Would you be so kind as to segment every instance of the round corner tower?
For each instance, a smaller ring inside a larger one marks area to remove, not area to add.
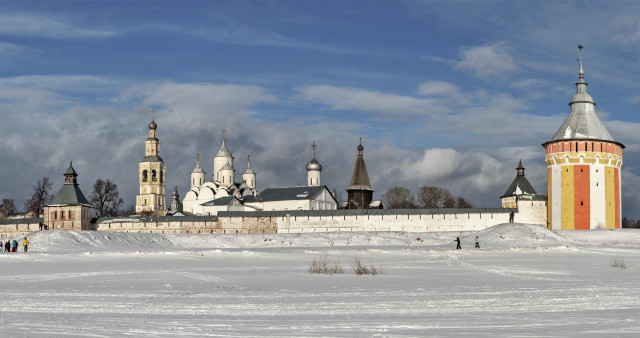
[[[588,93],[582,66],[582,46],[579,46],[580,52],[579,80],[576,84],[577,90],[570,103],[570,114],[552,139],[542,145],[545,149],[545,160],[547,167],[548,201],[547,212],[547,222],[550,229],[560,230],[587,229],[612,229],[621,227],[621,173],[623,144],[615,141],[595,113],[595,103]]]

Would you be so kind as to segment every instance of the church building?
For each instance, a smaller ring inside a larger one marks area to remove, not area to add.
[[[149,136],[145,141],[145,155],[139,163],[139,193],[136,198],[136,213],[140,215],[147,215],[164,216],[166,213],[165,196],[165,181],[166,173],[165,164],[159,153],[160,142],[156,137],[156,132],[157,126],[153,117],[148,126],[149,130]]]
[[[225,209],[227,205],[233,205],[233,210],[237,209],[237,200],[246,196],[253,196],[257,195],[256,184],[257,173],[251,167],[250,156],[247,157],[247,168],[243,173],[240,182],[236,182],[234,163],[234,158],[232,154],[226,146],[226,130],[223,129],[223,133],[222,144],[219,150],[213,158],[213,173],[210,181],[206,181],[206,174],[204,170],[200,165],[199,154],[196,157],[196,166],[191,173],[190,178],[190,183],[191,187],[182,202],[184,211],[195,214],[202,215],[214,215],[219,211]],[[222,198],[226,199],[214,202],[213,201]]]
[[[547,166],[548,202],[548,212],[547,220],[549,229],[612,229],[621,227],[621,179],[622,153],[624,145],[614,140],[596,114],[594,101],[587,91],[582,64],[582,46],[578,46],[580,50],[579,69],[579,80],[576,84],[577,90],[570,103],[570,114],[552,139],[542,145],[545,150],[545,161]]]

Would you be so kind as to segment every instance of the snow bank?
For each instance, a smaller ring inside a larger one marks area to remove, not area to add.
[[[287,234],[223,235],[183,234],[162,234],[53,230],[32,232],[29,236],[30,252],[51,253],[98,252],[137,252],[178,251],[224,249],[244,249],[353,247],[382,247],[445,250],[455,248],[455,237],[460,236],[463,249],[474,249],[475,237],[479,237],[481,249],[533,248],[584,245],[595,243],[626,246],[640,246],[640,231],[626,229],[613,231],[603,230],[554,232],[536,225],[516,223],[507,223],[494,226],[478,232],[441,232],[417,233],[395,232],[359,232]]]

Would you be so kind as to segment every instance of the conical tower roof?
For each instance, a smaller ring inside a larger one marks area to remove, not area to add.
[[[520,195],[537,195],[535,190],[530,183],[526,178],[524,174],[525,169],[520,160],[518,167],[516,168],[517,172],[517,176],[516,177],[501,198],[509,196]]]
[[[357,148],[358,149],[358,153],[354,169],[351,180],[350,185],[348,190],[372,190],[368,174],[365,163],[363,157],[363,147],[360,143]]]
[[[595,113],[595,103],[587,91],[587,84],[584,79],[584,72],[582,66],[582,56],[581,51],[583,47],[580,44],[580,59],[579,80],[576,84],[577,90],[570,103],[571,112],[557,132],[554,136],[551,141],[572,140],[598,140],[616,142]]]
[[[90,204],[80,189],[78,185],[76,180],[77,174],[72,166],[70,162],[70,166],[64,174],[65,178],[65,182],[56,196],[55,196],[50,205],[75,205],[79,204],[90,205]]]

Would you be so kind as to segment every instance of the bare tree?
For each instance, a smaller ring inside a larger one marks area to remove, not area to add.
[[[2,198],[2,204],[0,204],[0,218],[3,218],[8,217],[18,212],[13,199],[4,198],[3,200]]]
[[[473,205],[463,197],[458,197],[456,201],[456,208],[473,208]]]
[[[451,193],[446,189],[438,187],[432,186],[425,186],[420,188],[418,192],[418,203],[421,207],[426,208],[451,208],[455,207],[456,202]]]
[[[462,197],[455,198],[447,189],[433,186],[423,186],[418,192],[418,204],[424,208],[470,208],[473,206],[467,200]]]
[[[98,178],[93,186],[93,191],[89,201],[98,209],[97,217],[113,216],[117,216],[119,208],[123,202],[123,199],[119,197],[118,186],[109,179],[103,180]]]
[[[394,187],[389,189],[384,193],[382,197],[385,202],[385,206],[390,209],[401,209],[416,208],[414,196],[412,192],[408,189],[403,187]]]
[[[33,212],[37,216],[43,213],[43,207],[48,204],[49,204],[52,198],[50,191],[52,184],[49,177],[44,177],[37,181],[36,185],[33,186],[33,193],[29,200],[25,201],[25,206],[24,208],[26,213]]]
[[[120,210],[118,216],[128,216],[135,215],[136,213],[136,206],[132,204],[125,208]]]

